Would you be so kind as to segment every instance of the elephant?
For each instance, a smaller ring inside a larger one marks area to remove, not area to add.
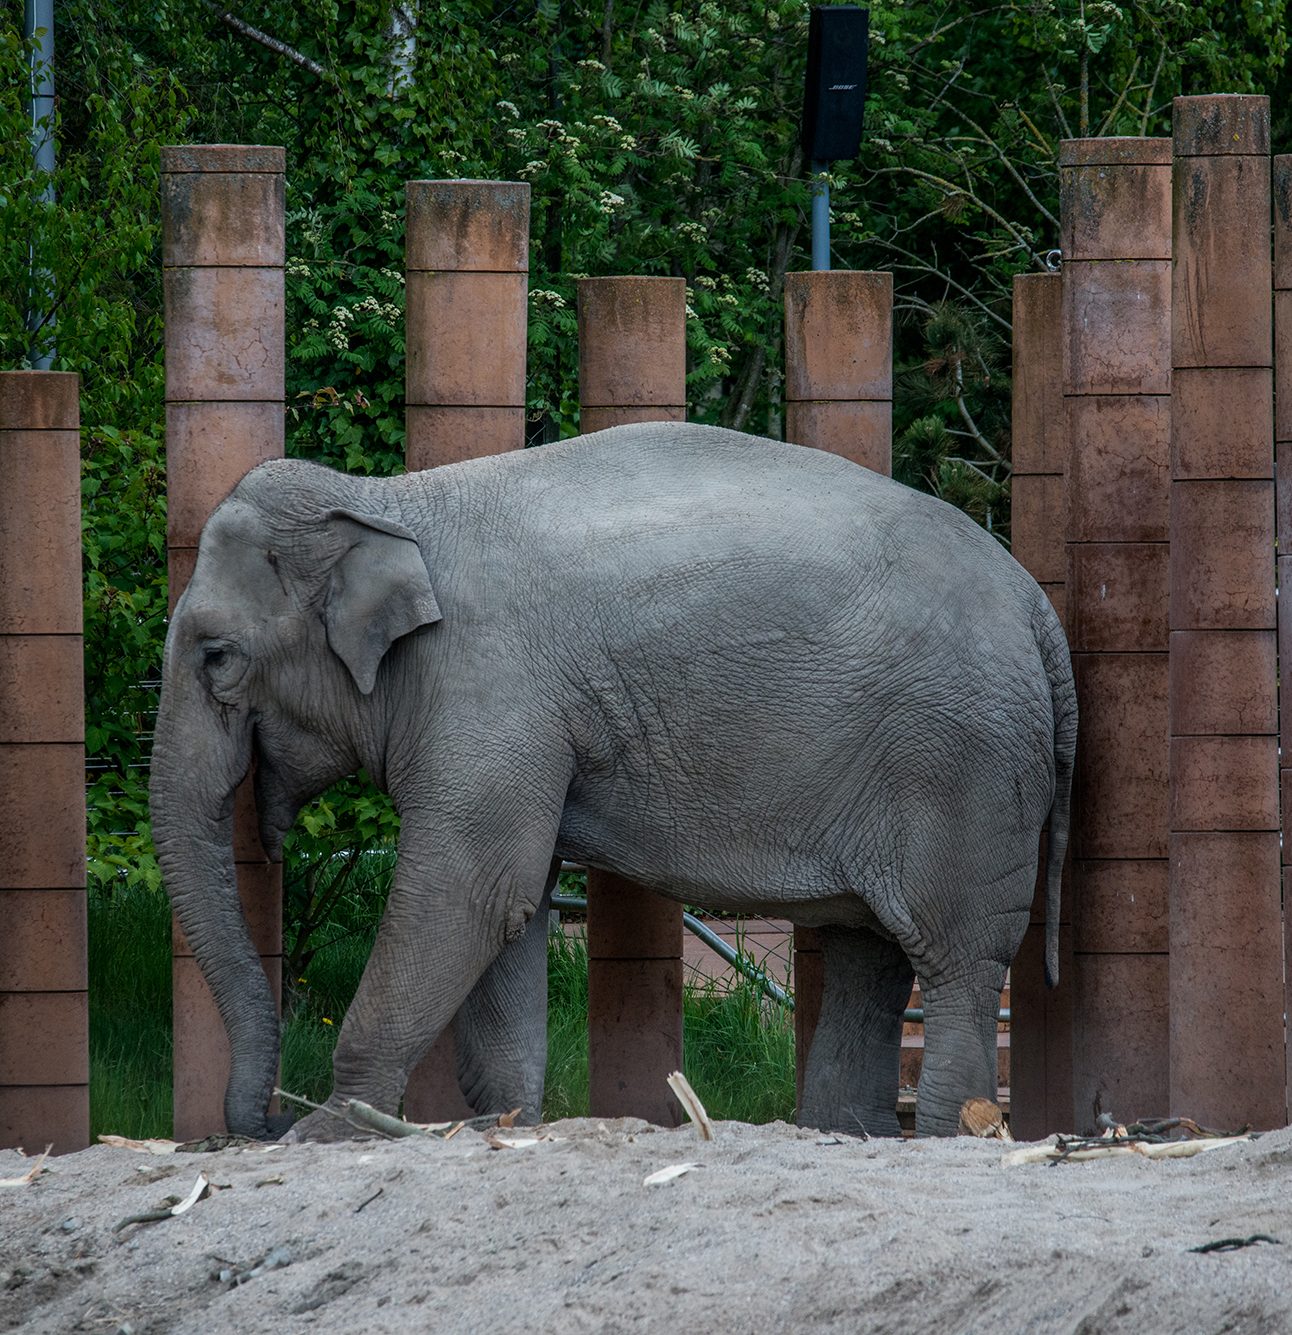
[[[779,916],[820,933],[824,992],[797,1120],[822,1129],[895,1135],[901,1029],[915,973],[922,980],[926,1040],[917,1103],[918,1134],[954,1134],[962,1101],[995,1094],[998,995],[1029,920],[1042,830],[1048,818],[1046,972],[1057,981],[1059,900],[1078,718],[1065,634],[1045,594],[990,533],[952,506],[826,452],[706,426],[631,424],[534,448],[389,478],[351,477],[299,459],[264,462],[241,480],[204,526],[193,576],[170,618],[150,782],[154,844],[173,907],[226,1023],[232,1058],[225,1108],[229,1130],[262,1138],[279,1054],[276,1011],[238,902],[231,849],[233,792],[252,770],[262,841],[273,860],[302,804],[362,766],[401,815],[396,870],[375,945],[336,1042],[332,1110],[355,1098],[394,1113],[409,1073],[452,1021],[464,1093],[480,1112],[522,1106],[530,1121],[540,1117],[545,1039],[546,906],[562,858],[608,870],[670,897],[736,913]],[[295,1126],[298,1138],[328,1137],[338,1121],[317,1111]]]

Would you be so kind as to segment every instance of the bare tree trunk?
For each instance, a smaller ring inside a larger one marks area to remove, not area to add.
[[[392,97],[396,97],[413,82],[419,19],[419,0],[396,0],[391,9],[388,36],[390,47],[389,65],[391,69],[389,90]]]
[[[605,0],[602,27],[602,63],[608,68],[610,68],[613,36],[613,18],[614,0]]]

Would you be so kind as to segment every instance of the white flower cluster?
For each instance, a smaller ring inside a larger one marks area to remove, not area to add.
[[[731,355],[729,350],[726,346],[715,345],[708,350],[708,360],[717,367],[724,370],[730,366]]]
[[[401,318],[401,312],[398,306],[392,303],[384,303],[376,295],[369,295],[356,304],[353,309],[356,313],[374,316],[392,326],[398,323]]]
[[[337,351],[345,351],[348,347],[350,327],[354,319],[354,312],[347,307],[339,306],[332,311],[330,324],[326,337],[328,343]]]
[[[515,143],[519,144],[525,141],[528,136],[527,130],[521,127],[512,127],[507,132],[508,137]]]
[[[391,281],[396,282],[402,286],[405,284],[405,275],[402,271],[392,268],[385,268],[380,271],[383,277]]]
[[[520,169],[518,174],[523,177],[535,176],[547,169],[547,163],[543,160],[530,160]]]
[[[622,133],[622,126],[614,117],[606,115],[599,114],[592,117],[592,123],[600,126],[614,133]]]
[[[706,229],[698,223],[691,221],[679,224],[677,231],[687,238],[698,243],[706,241],[708,237]]]
[[[520,115],[518,108],[514,103],[508,100],[500,100],[495,104],[499,110],[507,113],[514,119],[519,119]]]
[[[578,61],[576,67],[580,69],[590,70],[594,72],[604,72],[606,67],[601,61],[591,58]]]
[[[703,274],[697,276],[695,280],[695,285],[702,288],[709,289],[714,289],[717,285],[716,280],[710,275]]]
[[[745,281],[757,290],[765,293],[769,291],[770,285],[767,273],[755,268],[748,268],[745,273]]]
[[[286,263],[285,270],[287,277],[303,277],[308,275],[309,271],[309,266],[304,260],[295,259],[289,259]]]
[[[619,143],[620,148],[627,151],[633,150],[637,144],[637,139],[632,134],[626,134],[621,137]]]
[[[388,231],[394,228],[398,221],[398,216],[393,210],[381,209],[379,216],[381,225],[384,230]]]
[[[534,289],[529,294],[530,300],[541,305],[548,305],[555,309],[564,308],[567,304],[565,298],[559,293],[553,290],[545,289]]]
[[[613,213],[625,203],[624,197],[611,191],[601,191],[599,198],[599,208],[601,212],[608,215]]]

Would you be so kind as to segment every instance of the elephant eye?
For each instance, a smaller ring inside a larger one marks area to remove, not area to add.
[[[208,647],[204,653],[204,665],[207,667],[217,667],[225,662],[227,655],[226,650],[222,647]]]

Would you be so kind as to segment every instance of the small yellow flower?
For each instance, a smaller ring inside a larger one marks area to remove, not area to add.
[[[297,983],[302,984],[307,984],[308,980],[304,977],[298,977]]]
[[[322,1022],[324,1025],[333,1026],[333,1021],[328,1017],[322,1017]]]

